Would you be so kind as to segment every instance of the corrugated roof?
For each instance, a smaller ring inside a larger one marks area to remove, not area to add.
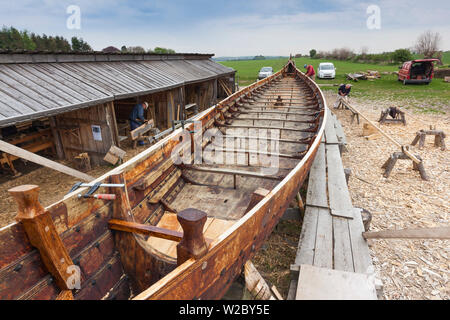
[[[161,91],[234,73],[235,71],[210,60],[210,55],[173,55],[157,56],[135,55],[131,56],[121,55],[96,55],[94,58],[74,55],[46,57],[40,54],[38,58],[13,55],[8,59],[0,56],[0,128],[20,122],[58,114],[114,100]],[[12,59],[22,62],[16,64]],[[35,60],[47,62],[34,63]]]

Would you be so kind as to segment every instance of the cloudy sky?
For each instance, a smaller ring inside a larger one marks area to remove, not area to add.
[[[364,46],[371,52],[380,52],[413,46],[418,35],[426,30],[438,31],[442,36],[442,49],[450,51],[450,0],[376,0],[368,1],[346,0],[248,0],[244,1],[226,0],[133,0],[0,0],[0,24],[50,35],[62,35],[68,38],[74,36],[83,37],[96,51],[110,45],[118,47],[139,45],[149,49],[159,46],[172,48],[178,52],[191,52],[214,53],[218,56],[269,55],[286,55],[298,53],[307,53],[310,49],[329,50],[338,47],[348,47],[358,52]],[[78,5],[81,11],[81,29],[67,29],[68,16],[67,8],[71,5]],[[368,29],[367,21],[374,12],[367,14],[367,8],[372,5],[380,7],[381,29]]]

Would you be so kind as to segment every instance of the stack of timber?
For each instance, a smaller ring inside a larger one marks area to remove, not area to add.
[[[186,124],[185,130],[179,129],[132,159],[92,182],[105,184],[98,189],[99,193],[112,195],[109,200],[78,197],[87,193],[87,188],[77,189],[60,201],[44,209],[38,202],[38,186],[20,186],[9,191],[19,203],[18,222],[0,230],[0,299],[77,299],[81,300],[110,299],[219,299],[223,297],[247,261],[251,260],[275,227],[306,178],[319,147],[328,113],[324,96],[317,85],[296,68],[294,61],[290,60],[279,72],[236,93],[195,117],[197,124]],[[274,106],[277,96],[283,97],[283,106]],[[185,165],[179,165],[173,154],[186,160]],[[200,151],[202,164],[192,160]]]
[[[291,266],[292,278],[288,298],[290,300],[310,300],[377,299],[371,259],[367,243],[363,237],[364,227],[361,215],[361,210],[353,207],[348,189],[343,166],[337,142],[337,135],[334,125],[334,117],[331,116],[325,127],[325,136],[311,169],[308,187],[305,213],[295,263]]]

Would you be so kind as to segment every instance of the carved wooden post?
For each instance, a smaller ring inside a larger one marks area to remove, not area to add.
[[[246,210],[246,213],[250,212],[256,205],[270,193],[270,191],[263,188],[259,188],[254,192],[253,193],[250,202]]]
[[[177,246],[177,262],[179,266],[190,258],[199,259],[207,253],[208,249],[203,233],[203,229],[207,219],[207,214],[202,211],[194,209],[186,209],[177,214],[177,218],[184,232],[183,238]]]
[[[39,187],[34,185],[24,185],[9,190],[9,192],[15,199],[18,205],[18,214],[15,219],[22,223],[31,244],[39,250],[43,262],[47,269],[53,276],[58,287],[62,290],[70,290],[68,283],[72,273],[68,273],[69,267],[74,265],[62,241],[57,232],[50,213],[44,209],[38,201]]]

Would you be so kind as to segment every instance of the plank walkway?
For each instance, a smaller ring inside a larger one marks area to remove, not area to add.
[[[310,172],[309,184],[307,194],[305,213],[295,261],[291,268],[292,274],[288,300],[313,299],[376,299],[375,285],[371,274],[373,267],[367,243],[362,236],[364,228],[360,210],[353,207],[347,185],[340,150],[346,143],[342,127],[333,114],[326,125],[325,134]],[[306,280],[324,276],[324,281],[314,282]],[[330,286],[339,283],[339,288]]]

